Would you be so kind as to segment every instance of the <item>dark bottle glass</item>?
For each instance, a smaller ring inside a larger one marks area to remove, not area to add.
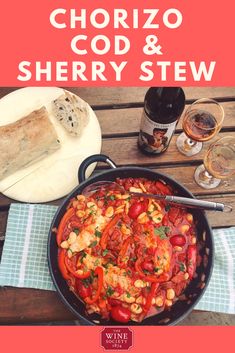
[[[185,94],[181,87],[152,87],[146,92],[144,103],[144,108],[142,116],[139,136],[138,141],[138,145],[141,151],[150,154],[159,154],[164,152],[168,147],[176,127],[178,121],[185,107]]]

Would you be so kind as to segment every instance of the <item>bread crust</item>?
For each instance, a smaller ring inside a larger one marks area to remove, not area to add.
[[[0,180],[13,173],[21,168],[30,164],[54,152],[61,146],[55,129],[48,116],[48,113],[45,107],[39,109],[32,112],[28,115],[13,123],[0,127]]]

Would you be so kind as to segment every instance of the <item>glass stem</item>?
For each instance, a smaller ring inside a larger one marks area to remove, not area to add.
[[[195,141],[189,138],[186,138],[184,143],[185,147],[186,150],[190,150],[191,149],[196,145],[197,141]]]
[[[206,169],[204,173],[206,178],[208,179],[212,179],[213,177]]]
[[[210,183],[212,182],[214,178],[205,168],[204,166],[204,170],[200,173],[199,177],[202,181]]]

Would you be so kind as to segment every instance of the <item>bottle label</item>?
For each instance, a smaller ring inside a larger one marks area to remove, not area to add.
[[[177,120],[171,123],[167,124],[163,124],[157,123],[149,119],[144,110],[141,121],[139,137],[138,142],[140,147],[145,151],[151,153],[158,154],[164,152],[167,148],[169,144],[176,127]]]

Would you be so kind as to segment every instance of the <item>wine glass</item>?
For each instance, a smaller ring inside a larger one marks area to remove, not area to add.
[[[196,168],[194,176],[195,180],[197,184],[206,189],[216,188],[220,183],[221,179],[225,179],[229,178],[233,175],[235,175],[235,137],[228,136],[219,139],[215,143],[211,144],[205,155],[204,159],[204,163]]]
[[[200,152],[202,148],[202,142],[212,139],[221,129],[224,117],[224,109],[219,103],[212,99],[207,98],[203,98],[194,102],[186,111],[183,118],[182,127],[184,131],[177,139],[176,145],[179,151],[183,154],[187,156],[192,156]]]

